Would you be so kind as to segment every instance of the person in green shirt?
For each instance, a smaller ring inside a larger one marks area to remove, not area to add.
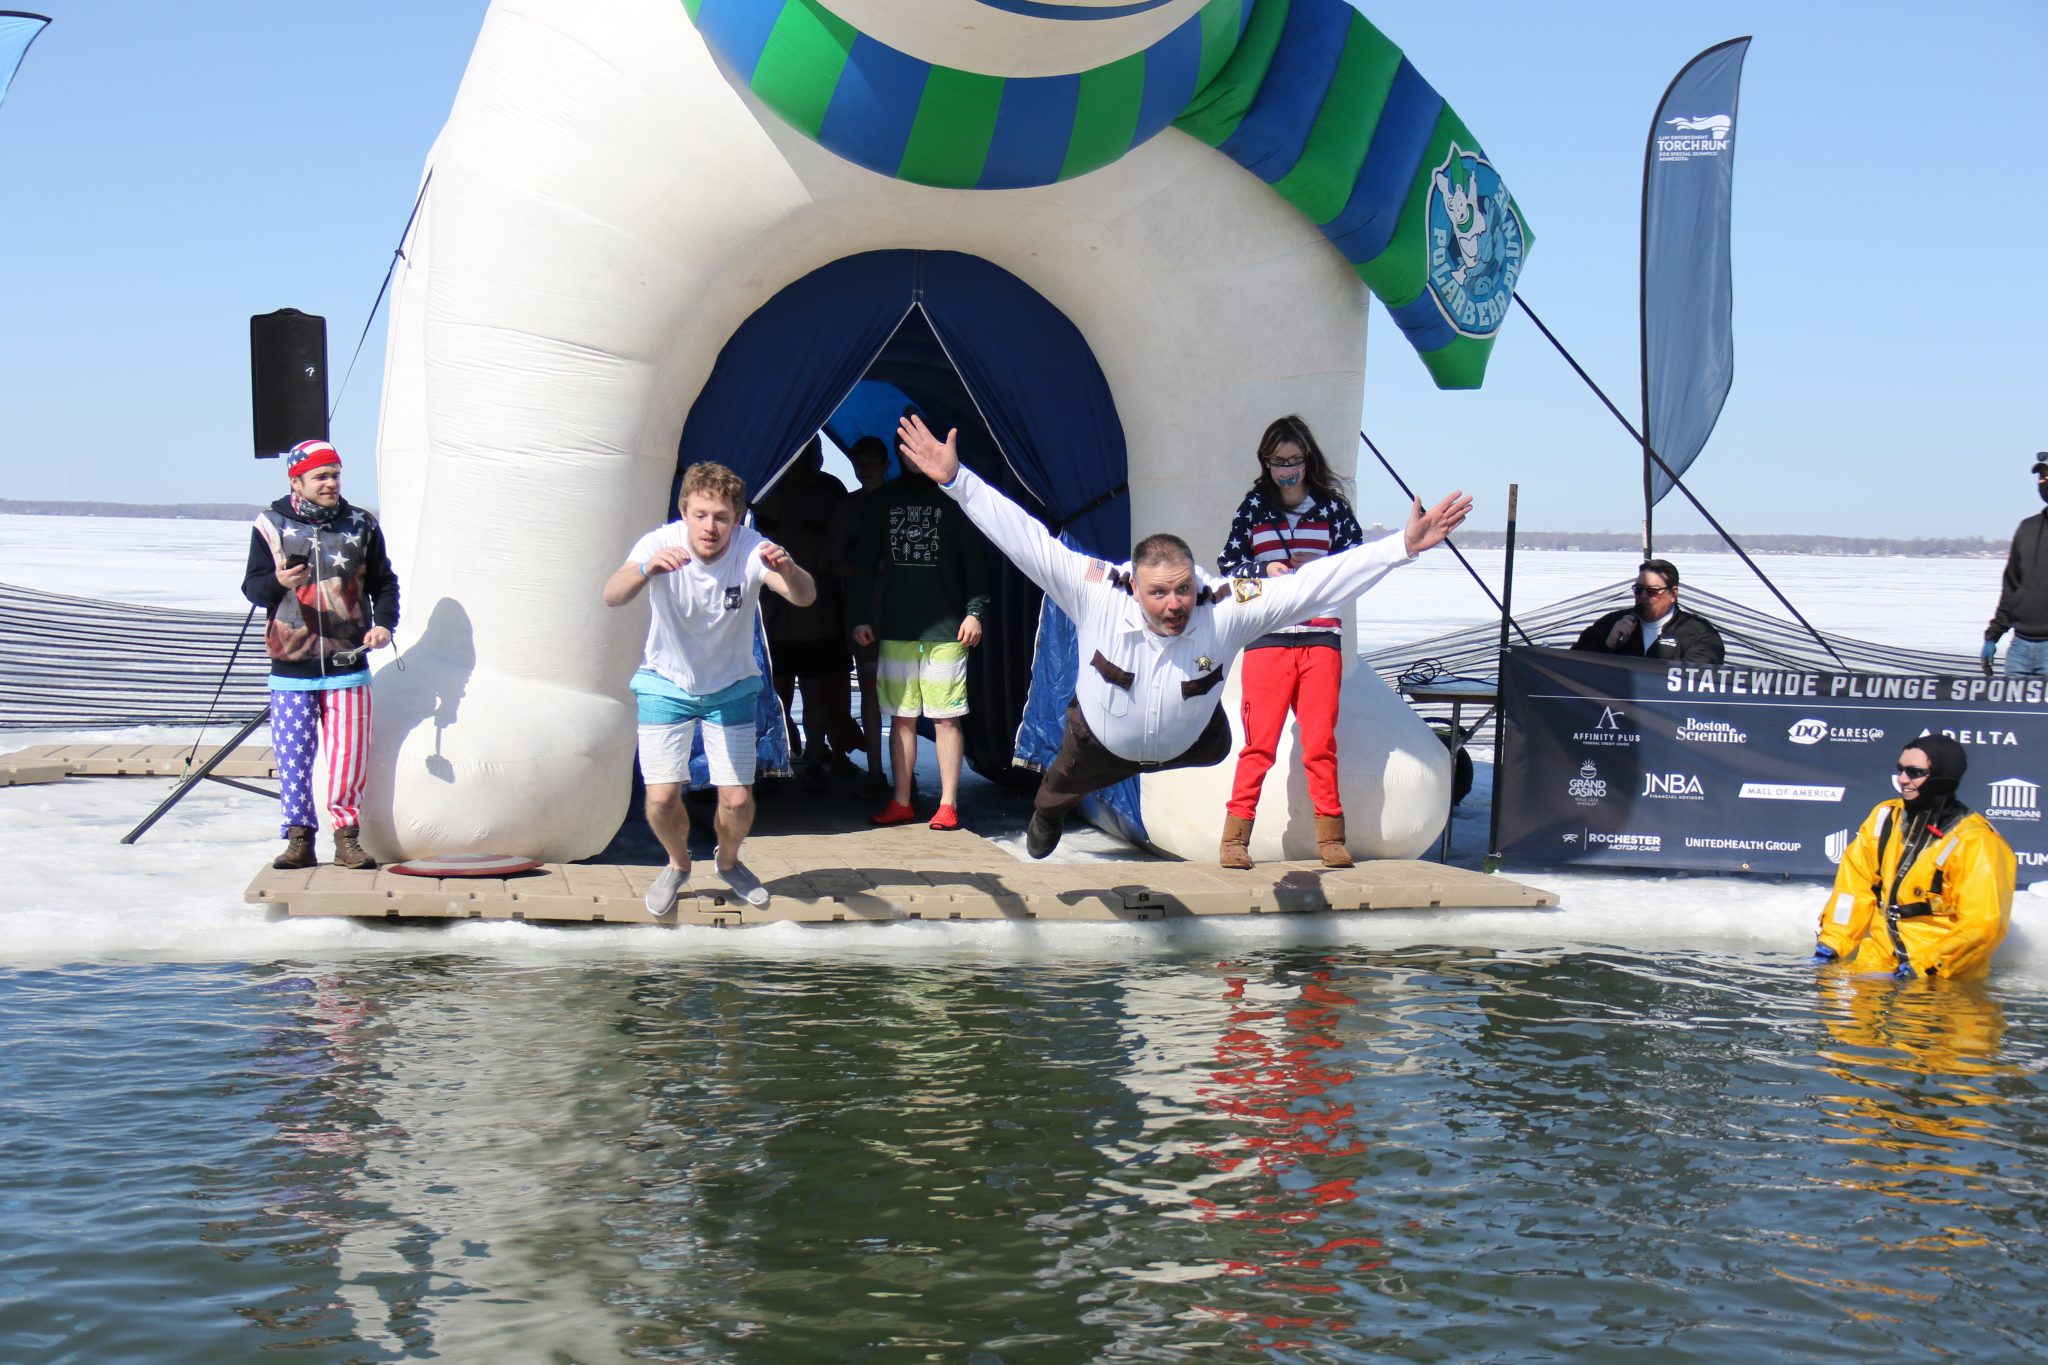
[[[965,745],[961,718],[967,714],[966,652],[981,642],[982,620],[990,599],[985,541],[955,504],[925,476],[907,465],[903,473],[869,496],[854,553],[852,608],[875,619],[857,621],[852,630],[853,643],[863,646],[879,641],[878,690],[882,712],[890,716],[893,798],[870,822],[883,826],[910,823],[918,818],[911,804],[919,716],[932,719],[940,778],[940,805],[930,821],[931,829],[958,830],[957,792]]]

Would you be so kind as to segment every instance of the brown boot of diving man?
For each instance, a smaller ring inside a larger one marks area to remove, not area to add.
[[[1227,814],[1221,839],[1219,862],[1223,868],[1243,870],[1252,868],[1255,864],[1249,853],[1248,844],[1253,828],[1253,820]]]
[[[272,868],[280,870],[304,869],[315,866],[317,861],[314,846],[314,828],[305,826],[294,825],[287,828],[287,847],[272,861]]]
[[[335,865],[354,870],[375,870],[379,864],[362,849],[358,840],[359,826],[341,826],[334,830],[335,851],[333,861]]]
[[[1346,847],[1345,819],[1342,815],[1326,816],[1317,815],[1315,821],[1319,855],[1324,866],[1334,868],[1349,868],[1355,864]]]

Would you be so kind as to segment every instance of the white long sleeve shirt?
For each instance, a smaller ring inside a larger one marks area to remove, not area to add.
[[[1190,696],[1183,687],[1226,669],[1246,644],[1281,625],[1334,610],[1367,590],[1395,566],[1409,561],[1401,532],[1316,561],[1289,575],[1240,583],[1235,594],[1219,602],[1199,601],[1180,636],[1161,635],[1149,626],[1143,609],[1110,565],[1059,544],[1040,523],[962,465],[950,484],[942,485],[985,536],[1072,618],[1077,627],[1079,667],[1075,691],[1082,716],[1097,739],[1118,756],[1140,763],[1165,762],[1182,754],[1200,737],[1223,697],[1220,682]],[[1091,663],[1097,653],[1133,679],[1128,689],[1111,683]]]

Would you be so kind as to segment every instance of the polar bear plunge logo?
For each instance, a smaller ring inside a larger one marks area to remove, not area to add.
[[[1462,336],[1487,339],[1497,331],[1511,303],[1525,251],[1523,227],[1498,174],[1485,158],[1465,152],[1453,141],[1444,162],[1433,172],[1427,201],[1428,291],[1446,320]]]

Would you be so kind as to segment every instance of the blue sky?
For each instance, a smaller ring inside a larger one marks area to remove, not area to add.
[[[1464,116],[1509,181],[1538,235],[1522,286],[1529,301],[1633,420],[1637,401],[1637,242],[1643,141],[1658,98],[1684,61],[1720,39],[1753,34],[1741,105],[1734,233],[1736,376],[1727,410],[1688,481],[1726,526],[1740,532],[2002,536],[2038,505],[2026,467],[2048,440],[2032,246],[2048,211],[2036,92],[2048,50],[2048,6],[2036,4],[1515,4],[1475,0],[1463,6],[1379,3],[1367,11]],[[0,497],[247,502],[271,496],[282,478],[249,456],[247,317],[285,305],[326,314],[336,384],[360,333],[487,7],[483,0],[200,0],[43,0],[54,22],[32,49],[0,115],[0,252],[11,265],[0,311]],[[1477,525],[1499,526],[1508,482],[1519,482],[1525,529],[1634,530],[1640,517],[1638,456],[1627,437],[1521,315],[1506,324],[1484,391],[1441,394],[1376,307],[1368,347],[1365,427],[1412,483],[1431,489],[1458,482],[1481,499]],[[338,445],[363,458],[350,489],[366,495],[381,381],[381,313],[335,419]],[[1390,519],[1397,497],[1368,455],[1360,455],[1359,510]],[[1657,511],[1660,531],[1704,529],[1675,493]]]

